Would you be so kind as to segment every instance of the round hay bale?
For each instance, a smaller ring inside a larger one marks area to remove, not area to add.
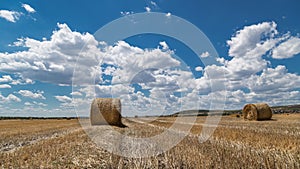
[[[95,98],[92,103],[91,105],[90,116],[91,125],[103,125],[107,124],[117,126],[124,127],[124,126],[121,121],[121,103],[120,99],[112,98]]]
[[[263,103],[257,103],[255,104],[246,104],[243,109],[243,115],[244,119],[249,120],[267,120],[271,119],[272,115],[272,111],[268,105],[269,104]]]

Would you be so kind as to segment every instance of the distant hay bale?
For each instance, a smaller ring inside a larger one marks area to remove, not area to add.
[[[103,125],[107,124],[121,127],[125,127],[124,126],[121,121],[121,103],[120,99],[112,98],[95,98],[92,103],[91,105],[90,116],[91,124],[94,125]]]
[[[255,104],[249,104],[245,105],[242,112],[243,112],[243,115],[244,119],[251,120],[267,120],[271,119],[272,115],[272,111],[268,105],[269,104],[263,103],[257,103]]]

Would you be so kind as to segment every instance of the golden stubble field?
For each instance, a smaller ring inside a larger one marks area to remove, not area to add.
[[[198,138],[203,126],[206,117],[198,117],[189,134],[178,144],[170,150],[158,155],[146,158],[132,158],[122,157],[109,152],[94,144],[81,127],[77,120],[0,120],[0,167],[3,168],[286,168],[293,169],[300,168],[300,114],[280,115],[274,115],[272,121],[245,121],[234,116],[223,116],[212,137],[204,143],[199,143]],[[132,137],[149,137],[159,134],[171,126],[175,118],[169,117],[160,117],[154,120],[151,118],[141,118],[123,119],[123,122],[129,127],[123,128],[113,127],[114,130]],[[100,132],[107,132],[108,126],[100,126],[96,129]],[[179,125],[191,125],[183,123]]]

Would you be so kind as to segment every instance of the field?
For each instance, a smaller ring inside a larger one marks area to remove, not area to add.
[[[235,116],[223,116],[212,137],[204,143],[199,143],[198,137],[201,132],[204,121],[206,117],[198,117],[189,134],[179,143],[171,149],[155,156],[144,158],[131,158],[119,156],[99,147],[89,138],[76,119],[66,120],[67,119],[55,120],[0,120],[0,167],[3,168],[287,168],[291,169],[300,167],[300,114],[282,114],[273,116],[273,120],[267,121],[246,121]],[[123,122],[129,127],[123,128],[113,127],[113,129],[128,136],[140,138],[153,136],[161,133],[172,125],[176,117],[160,117],[156,119],[150,118],[139,118],[123,119]],[[97,131],[101,133],[110,130],[108,126],[97,126]],[[189,125],[181,122],[180,126]],[[180,133],[180,128],[177,128],[178,131],[173,131]]]

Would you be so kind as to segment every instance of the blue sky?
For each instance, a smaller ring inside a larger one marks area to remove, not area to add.
[[[246,102],[266,102],[273,105],[298,104],[300,97],[300,66],[300,40],[299,1],[295,0],[253,1],[244,1],[232,0],[224,2],[215,0],[205,1],[154,0],[150,1],[133,0],[131,1],[99,0],[84,1],[35,1],[20,1],[2,0],[0,6],[0,116],[75,116],[78,112],[86,115],[91,99],[95,97],[120,97],[124,104],[124,115],[146,115],[176,112],[183,109],[211,108],[211,101],[224,103],[224,109],[240,109]],[[185,44],[177,39],[168,36],[155,34],[142,34],[123,39],[113,44],[102,42],[94,35],[97,30],[116,19],[140,13],[146,13],[159,12],[164,14],[167,19],[179,17],[191,23],[203,32],[209,39],[218,54],[215,59],[216,64],[206,65],[200,60],[212,57],[211,50],[197,55]],[[84,81],[90,78],[95,78],[93,89],[85,83],[72,88],[73,69],[78,72],[78,78]],[[220,86],[212,90],[212,83]],[[98,56],[102,59],[100,66]]]

